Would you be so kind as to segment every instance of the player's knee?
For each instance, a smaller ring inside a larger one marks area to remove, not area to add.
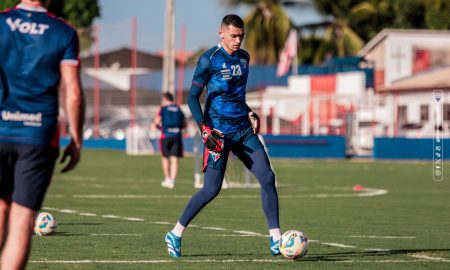
[[[220,186],[218,187],[205,187],[205,186],[201,189],[202,197],[207,201],[209,201],[213,199],[218,195],[220,190]]]
[[[260,180],[261,188],[265,189],[265,190],[274,188],[275,186],[275,175],[273,171],[272,170],[268,170],[261,178]]]
[[[0,214],[8,213],[11,205],[11,198],[1,198],[0,201]]]

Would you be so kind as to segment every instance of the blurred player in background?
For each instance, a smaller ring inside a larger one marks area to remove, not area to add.
[[[29,255],[35,216],[36,212],[40,209],[51,178],[59,150],[59,139],[57,123],[58,109],[58,91],[60,79],[64,83],[67,91],[66,100],[71,141],[65,150],[61,162],[69,157],[69,161],[61,171],[66,172],[73,170],[79,161],[82,144],[82,130],[84,118],[84,101],[79,79],[78,37],[76,31],[61,20],[48,13],[44,6],[46,1],[22,0],[17,7],[0,12],[0,190],[0,247],[3,247],[1,255],[1,269],[24,269]]]
[[[229,154],[231,150],[257,178],[261,186],[261,196],[263,209],[269,226],[270,240],[270,252],[274,255],[279,255],[279,240],[281,236],[279,226],[278,197],[275,185],[275,175],[271,168],[269,159],[263,145],[257,135],[259,131],[259,117],[246,105],[246,85],[249,69],[250,58],[248,53],[240,48],[244,35],[244,23],[240,17],[231,14],[224,17],[219,31],[220,43],[209,50],[201,56],[198,62],[191,86],[188,102],[191,112],[199,127],[205,145],[204,162],[204,187],[191,198],[175,227],[165,235],[165,239],[170,257],[181,257],[181,237],[185,229],[194,217],[213,199],[217,196],[221,188]],[[207,87],[207,95],[205,108],[203,113],[199,102],[199,98],[205,86]]]
[[[186,126],[185,117],[182,111],[178,105],[174,104],[174,96],[170,93],[164,93],[162,97],[161,108],[154,120],[152,124],[152,129],[161,128],[161,141],[160,146],[162,157],[162,167],[165,180],[160,184],[166,188],[173,189],[175,185],[176,177],[178,173],[179,160],[183,155],[183,146],[182,131]]]

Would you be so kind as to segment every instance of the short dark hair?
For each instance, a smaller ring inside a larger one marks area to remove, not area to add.
[[[164,94],[163,92],[163,97],[168,100],[172,102],[174,101],[174,95],[169,92],[165,92]]]
[[[221,26],[227,26],[231,25],[235,27],[243,29],[244,27],[244,23],[242,19],[238,16],[234,14],[227,14],[222,20]]]

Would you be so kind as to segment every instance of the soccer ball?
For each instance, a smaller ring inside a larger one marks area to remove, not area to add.
[[[308,248],[308,239],[306,235],[302,232],[295,230],[289,230],[283,234],[280,240],[280,251],[283,256],[291,260],[299,259],[306,255]]]
[[[34,232],[36,235],[41,236],[46,236],[54,234],[56,230],[57,226],[57,222],[53,215],[47,212],[40,212],[35,221]]]

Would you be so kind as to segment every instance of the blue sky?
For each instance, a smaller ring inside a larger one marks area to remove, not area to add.
[[[138,27],[138,36],[137,40],[138,48],[145,51],[154,52],[161,51],[163,47],[165,4],[166,0],[99,0],[101,8],[101,17],[95,21],[100,27],[100,51],[112,50],[124,46],[131,46],[131,18],[136,15]],[[234,8],[224,5],[222,0],[175,0],[175,26],[176,30],[175,37],[176,41],[175,45],[177,49],[180,47],[180,31],[181,25],[185,24],[187,28],[186,47],[187,51],[194,51],[202,47],[208,48],[214,45],[218,42],[218,30],[221,20],[226,14],[233,13],[245,17],[250,10],[245,7]],[[312,22],[318,20],[318,16],[310,9],[305,10],[305,9],[293,10],[293,18],[302,22]]]

